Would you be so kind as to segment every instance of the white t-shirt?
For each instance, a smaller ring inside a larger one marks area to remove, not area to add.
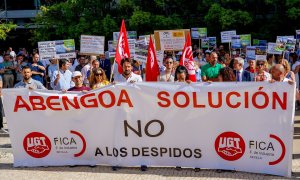
[[[142,79],[140,75],[134,74],[132,71],[128,79],[126,79],[123,75],[118,73],[116,74],[114,74],[114,81],[117,82],[142,82]]]
[[[88,78],[87,75],[87,73],[90,69],[91,65],[89,64],[88,64],[84,66],[81,71],[83,80],[84,85],[85,84],[89,84],[89,82],[87,78]]]

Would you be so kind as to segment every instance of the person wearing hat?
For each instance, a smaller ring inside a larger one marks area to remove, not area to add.
[[[81,72],[77,71],[74,71],[72,74],[72,81],[74,82],[75,86],[67,90],[70,91],[79,91],[84,92],[89,91],[92,89],[89,87],[83,86],[83,78]]]

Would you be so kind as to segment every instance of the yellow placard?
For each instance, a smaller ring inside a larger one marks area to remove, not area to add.
[[[176,32],[172,32],[173,37],[184,37],[184,32],[182,31],[174,31]]]

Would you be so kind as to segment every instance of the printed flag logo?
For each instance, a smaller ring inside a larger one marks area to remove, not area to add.
[[[222,158],[229,161],[233,161],[237,160],[242,157],[245,151],[245,143],[242,137],[238,134],[234,132],[224,132],[217,137],[215,143],[215,149],[218,155]]]
[[[51,149],[51,143],[49,138],[45,135],[39,132],[31,132],[33,133],[29,133],[24,139],[23,142],[23,146],[26,152],[31,156],[35,158],[42,158],[46,156],[50,153]]]

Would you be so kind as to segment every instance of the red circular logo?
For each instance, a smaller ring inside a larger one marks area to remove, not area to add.
[[[215,143],[215,149],[218,155],[224,159],[229,161],[233,161],[237,160],[242,157],[245,151],[245,143],[242,137],[238,134],[234,132],[224,132],[217,137]]]
[[[29,133],[24,139],[23,142],[23,146],[26,152],[31,156],[35,158],[42,158],[46,156],[50,153],[51,149],[51,143],[48,137],[45,135],[39,132],[31,132],[33,133]]]

